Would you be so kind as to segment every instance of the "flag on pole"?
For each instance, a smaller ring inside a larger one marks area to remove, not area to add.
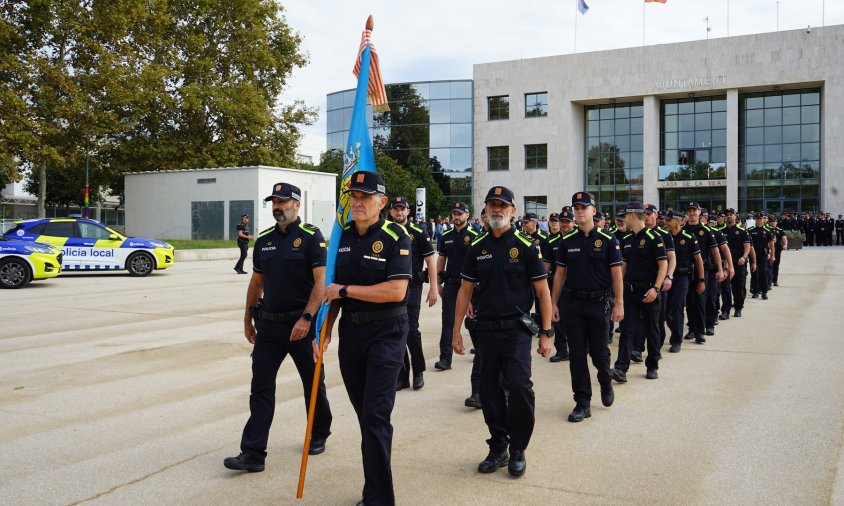
[[[584,15],[588,12],[589,8],[590,7],[586,4],[585,0],[577,0],[578,5],[577,6],[579,12],[583,15]]]
[[[666,0],[644,0],[645,3],[659,3],[664,4],[668,1]]]

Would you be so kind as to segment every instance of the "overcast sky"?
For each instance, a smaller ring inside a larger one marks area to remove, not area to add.
[[[643,40],[643,9],[645,18],[645,45],[653,45],[703,39],[707,36],[705,17],[709,17],[710,38],[777,31],[777,4],[779,4],[779,30],[788,30],[844,23],[844,0],[692,0],[668,0],[666,4],[653,3],[645,5],[643,0],[585,0],[591,9],[584,16],[576,12],[576,0],[339,0],[298,0],[284,3],[286,20],[303,38],[302,49],[309,55],[310,64],[297,70],[281,98],[286,104],[298,98],[319,109],[319,120],[314,125],[304,128],[305,138],[299,152],[316,158],[325,148],[325,116],[326,94],[356,86],[352,70],[366,17],[371,13],[375,21],[373,41],[379,53],[385,83],[472,78],[472,64],[571,53],[575,50],[575,21],[577,17],[577,53],[640,46]]]

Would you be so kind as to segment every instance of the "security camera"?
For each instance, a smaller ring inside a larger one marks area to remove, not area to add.
[[[811,27],[812,26],[808,25],[806,31],[807,34],[811,33]]]

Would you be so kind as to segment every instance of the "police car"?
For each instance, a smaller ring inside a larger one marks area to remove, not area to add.
[[[163,269],[174,265],[174,247],[161,241],[151,239],[127,237],[92,219],[54,218],[28,220],[22,221],[5,233],[4,237],[25,241],[34,241],[60,248],[63,256],[62,267],[66,271],[118,270],[127,269],[132,276],[146,276],[156,269]]]
[[[62,254],[60,250],[49,245],[0,237],[0,288],[19,288],[34,280],[52,278],[61,274]]]

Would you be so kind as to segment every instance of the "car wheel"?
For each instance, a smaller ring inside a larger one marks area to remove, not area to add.
[[[28,264],[22,259],[13,257],[0,261],[0,285],[3,288],[10,288],[14,289],[22,287],[32,280],[32,274]]]
[[[146,276],[152,272],[156,263],[150,254],[142,252],[138,252],[131,255],[127,260],[126,268],[132,276],[142,277]]]

